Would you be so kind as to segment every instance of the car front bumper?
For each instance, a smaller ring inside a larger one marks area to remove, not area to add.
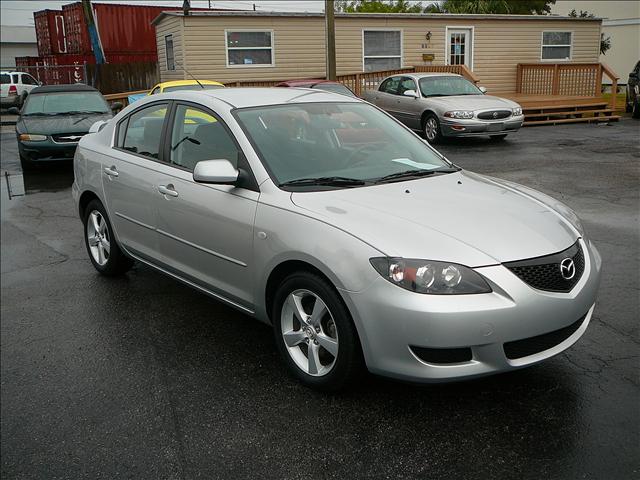
[[[43,162],[66,161],[72,161],[78,144],[77,142],[64,144],[56,143],[49,139],[35,142],[29,141],[18,141],[19,154],[28,160],[35,163]]]
[[[575,343],[586,330],[593,312],[601,271],[601,258],[593,243],[580,240],[585,256],[585,267],[582,277],[569,293],[556,293],[537,290],[529,286],[504,266],[498,265],[476,268],[488,281],[493,289],[493,293],[472,295],[427,295],[410,292],[392,284],[381,277],[368,288],[359,292],[342,292],[357,325],[367,365],[371,372],[410,381],[421,382],[436,382],[466,379],[520,368],[556,355]],[[571,327],[570,333],[542,350],[516,359],[506,358],[505,343],[534,338]],[[465,361],[430,363],[419,358],[411,346],[441,351],[453,349],[471,349],[471,358]]]
[[[501,135],[518,131],[521,128],[524,121],[524,116],[516,116],[503,120],[488,121],[476,119],[458,119],[440,118],[442,136],[459,136],[457,137],[472,136]]]

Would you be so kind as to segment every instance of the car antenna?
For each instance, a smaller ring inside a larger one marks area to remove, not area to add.
[[[182,65],[174,60],[174,63],[178,66],[185,72],[204,90],[205,88],[198,79],[194,76]]]

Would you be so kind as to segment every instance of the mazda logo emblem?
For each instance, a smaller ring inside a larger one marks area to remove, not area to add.
[[[560,272],[562,276],[565,280],[571,280],[575,275],[576,271],[574,262],[572,258],[566,258],[560,262]]]
[[[498,116],[498,112],[493,112],[493,117],[495,120]]]

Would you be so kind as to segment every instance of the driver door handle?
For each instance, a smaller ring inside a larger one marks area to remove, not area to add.
[[[165,185],[161,185],[157,186],[159,193],[173,197],[178,197],[178,192],[173,188],[175,188],[172,184],[169,184]]]
[[[105,174],[111,177],[118,177],[119,174],[115,166],[110,166],[112,167],[105,167],[104,170]]]

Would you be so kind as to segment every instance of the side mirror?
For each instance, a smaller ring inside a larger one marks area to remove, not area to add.
[[[238,181],[239,171],[233,166],[229,160],[225,159],[216,159],[214,160],[207,160],[198,162],[195,167],[193,174],[193,180],[200,183],[217,184],[222,184],[233,185]]]
[[[417,95],[416,91],[411,89],[412,90],[405,90],[403,94],[405,96],[416,98],[419,98],[418,93]]]
[[[37,82],[38,86],[42,86],[43,84],[43,82],[41,81],[39,81]]]
[[[113,102],[111,105],[111,110],[115,113],[116,113],[123,109],[123,103],[121,102]]]
[[[14,115],[19,115],[20,111],[17,107],[11,107],[8,109],[8,113]]]
[[[478,89],[482,92],[480,93],[485,94],[487,91],[486,87],[482,86],[478,87]]]

